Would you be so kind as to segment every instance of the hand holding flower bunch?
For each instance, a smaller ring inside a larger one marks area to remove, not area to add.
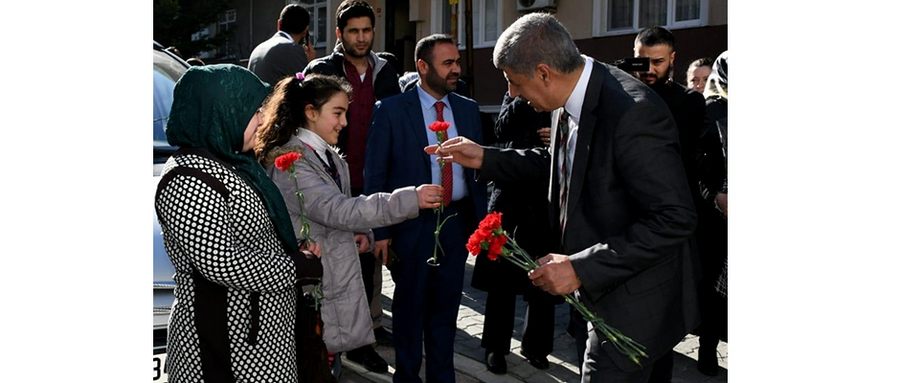
[[[506,232],[502,227],[502,213],[492,211],[480,223],[478,228],[470,237],[466,246],[471,255],[475,256],[486,250],[489,261],[495,261],[501,257],[528,272],[540,267]],[[616,348],[620,352],[625,355],[636,364],[640,365],[640,358],[646,358],[645,347],[620,332],[616,329],[606,324],[604,320],[592,312],[581,302],[576,299],[574,295],[570,293],[563,296],[567,303],[573,306],[584,318],[592,323],[594,328],[607,338]]]
[[[439,262],[438,258],[440,254],[443,254],[443,250],[439,240],[439,236],[442,226],[451,218],[457,214],[450,215],[442,220],[441,217],[443,210],[445,200],[434,210],[437,220],[437,225],[434,233],[434,242],[435,244],[432,257],[427,260],[427,264],[434,266],[439,266]],[[447,139],[447,131],[451,125],[445,121],[435,121],[427,127],[437,135],[438,147]],[[444,171],[445,166],[449,166],[443,159],[438,158],[439,169],[441,169],[442,176],[440,185],[445,189],[444,193],[452,193],[452,189],[444,185],[446,175]]]

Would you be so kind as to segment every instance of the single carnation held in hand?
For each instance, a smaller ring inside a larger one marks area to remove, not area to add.
[[[448,129],[450,125],[448,122],[444,121],[436,121],[432,123],[428,127],[431,131],[436,132],[444,132]]]
[[[291,169],[293,165],[293,163],[303,157],[300,153],[292,151],[278,156],[275,160],[275,167],[281,171],[287,171]]]

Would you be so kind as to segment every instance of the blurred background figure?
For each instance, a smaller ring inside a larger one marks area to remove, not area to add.
[[[712,69],[712,60],[707,57],[706,57],[695,60],[690,64],[686,73],[686,82],[687,86],[697,92],[703,94],[707,81]]]
[[[298,4],[288,4],[282,10],[276,23],[277,31],[272,37],[256,46],[251,53],[248,63],[248,68],[262,80],[273,86],[284,77],[293,75],[304,70],[308,63],[316,57],[309,35],[310,14],[304,7]]]
[[[673,76],[675,66],[676,46],[674,35],[666,28],[655,26],[643,30],[635,37],[633,50],[635,57],[647,57],[650,61],[650,71],[638,73],[640,80],[647,85],[662,98],[674,118],[678,131],[681,157],[691,194],[695,207],[702,203],[697,174],[697,143],[704,124],[705,107],[702,94],[675,82]],[[703,248],[696,243],[696,233],[690,237],[692,265],[699,270],[702,257]],[[671,368],[660,368],[654,370],[649,382],[671,382]],[[673,355],[671,351],[660,360],[666,360],[671,366]],[[698,216],[697,227],[701,227],[706,223]],[[704,311],[703,301],[700,301],[700,312]]]
[[[521,352],[533,367],[544,370],[550,367],[547,357],[553,350],[555,304],[561,302],[560,298],[554,297],[531,284],[525,272],[510,262],[502,261],[490,261],[484,253],[477,257],[471,283],[474,288],[487,292],[481,345],[485,350],[485,363],[488,370],[496,374],[504,374],[508,371],[505,355],[509,354],[515,319],[516,296],[522,294],[527,303],[525,327],[523,333]],[[551,229],[548,219],[547,192],[549,188],[549,178],[542,183],[492,181],[489,185],[490,193],[487,210],[503,212],[503,228],[531,255],[536,259],[554,250],[553,236],[546,235]],[[510,97],[508,91],[504,96],[495,130],[498,147],[521,149],[546,148],[550,141],[550,112],[537,112],[523,99]]]
[[[415,87],[419,80],[418,73],[414,71],[406,72],[398,79],[399,86],[402,92],[405,92]]]
[[[702,323],[699,333],[699,343],[698,368],[702,373],[715,376],[718,372],[717,346],[720,340],[727,342],[727,195],[728,188],[727,177],[727,70],[728,52],[724,51],[714,62],[704,92],[706,99],[706,119],[699,143],[700,156],[698,160],[699,166],[700,187],[703,199],[697,209],[705,225],[698,228],[698,235],[703,251],[702,256],[703,278],[701,283]]]
[[[403,72],[403,67],[398,58],[391,52],[384,51],[382,52],[375,52],[375,55],[386,60],[391,67],[393,68],[395,73],[398,74]]]

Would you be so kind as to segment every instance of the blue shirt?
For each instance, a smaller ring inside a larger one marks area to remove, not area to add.
[[[434,105],[438,100],[433,97],[418,85],[416,86],[424,118],[424,127],[429,145],[433,145],[438,144],[436,133],[428,129],[429,125],[437,120],[437,112]],[[463,174],[463,169],[460,164],[452,163],[453,183],[452,200],[457,201],[467,196],[467,192],[465,180]],[[447,131],[447,139],[458,136],[458,132],[449,100],[449,96],[445,95],[441,100],[445,105],[443,111],[444,122],[449,122],[450,126]],[[441,169],[435,157],[432,157],[431,166],[431,179],[433,184],[441,185]]]

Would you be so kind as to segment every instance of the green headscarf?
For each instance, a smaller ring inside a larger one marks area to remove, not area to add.
[[[218,159],[231,165],[242,178],[258,191],[272,220],[279,238],[288,253],[297,253],[297,243],[287,209],[281,194],[256,160],[252,151],[242,152],[244,133],[249,122],[268,94],[268,87],[253,73],[242,67],[230,64],[192,66],[175,85],[173,102],[166,130],[168,141],[173,146],[204,149],[210,152]]]

